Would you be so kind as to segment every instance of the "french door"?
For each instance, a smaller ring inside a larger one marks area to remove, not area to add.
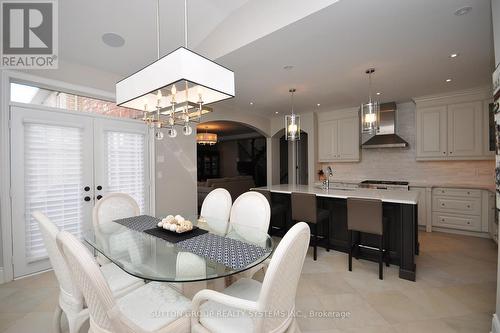
[[[13,269],[15,278],[48,269],[50,265],[37,222],[32,217],[32,213],[37,210],[46,214],[59,228],[80,237],[85,229],[91,228],[92,209],[96,201],[109,192],[122,192],[130,194],[139,203],[142,212],[149,212],[149,149],[147,130],[144,124],[129,120],[117,120],[70,112],[18,107],[10,108],[11,130],[11,187],[13,254]]]

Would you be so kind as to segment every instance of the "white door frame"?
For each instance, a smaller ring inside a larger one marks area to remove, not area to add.
[[[92,88],[51,79],[43,78],[21,72],[5,70],[0,70],[1,77],[0,80],[0,222],[2,242],[3,263],[3,267],[0,267],[0,283],[13,280],[13,268],[12,253],[13,249],[12,236],[12,221],[10,189],[11,172],[9,120],[9,113],[10,105],[15,105],[25,107],[30,107],[30,104],[16,103],[10,103],[10,83],[13,82],[30,84],[39,87],[57,91],[62,91],[109,101],[115,101],[115,94],[107,91]],[[154,143],[153,132],[149,130],[150,138],[150,199],[150,211],[155,212],[155,184],[154,180],[155,172],[155,147]],[[69,112],[59,109],[35,105],[31,105],[31,107],[53,111],[62,112]],[[115,118],[94,114],[95,117],[102,117],[108,119],[117,119]]]

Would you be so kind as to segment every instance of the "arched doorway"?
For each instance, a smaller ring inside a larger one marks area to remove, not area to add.
[[[279,184],[292,184],[294,183],[306,185],[308,184],[308,134],[302,130],[300,140],[296,141],[293,143],[285,140],[284,128],[276,133],[273,137],[274,140],[279,141],[278,147],[279,151],[279,158],[273,158],[273,171],[275,168],[279,169],[279,176],[277,173],[272,175],[279,178]]]
[[[203,135],[208,138],[213,134],[217,135],[216,143],[201,142],[197,140],[197,160],[198,202],[200,206],[205,196],[213,189],[219,187],[226,188],[231,194],[233,201],[242,193],[253,187],[265,186],[267,182],[267,157],[266,136],[249,125],[233,121],[208,121],[198,125],[197,130],[201,140]]]

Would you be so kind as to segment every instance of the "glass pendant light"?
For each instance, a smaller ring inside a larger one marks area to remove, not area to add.
[[[374,68],[369,68],[365,72],[369,77],[369,102],[361,105],[361,128],[363,134],[376,134],[379,129],[380,106],[379,102],[372,99],[372,81],[371,77],[375,70]]]
[[[285,140],[289,141],[293,141],[300,140],[300,130],[301,132],[300,123],[300,116],[294,113],[294,101],[293,97],[296,90],[295,88],[291,88],[289,91],[291,94],[291,115],[285,115]]]

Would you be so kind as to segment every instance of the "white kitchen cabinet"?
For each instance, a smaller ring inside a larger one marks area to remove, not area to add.
[[[489,150],[489,124],[486,109],[488,105],[485,101],[488,93],[479,93],[475,92],[451,97],[427,98],[415,99],[417,104],[416,115],[416,160],[470,160],[493,159],[493,155]]]
[[[417,158],[426,157],[439,158],[447,155],[447,109],[444,105],[439,107],[432,107],[418,110],[416,115],[417,143]]]
[[[448,121],[448,157],[468,157],[481,156],[483,153],[482,117],[482,110],[483,104],[480,102],[464,103],[449,105],[447,109]]]
[[[337,115],[330,115],[325,120],[325,116],[318,118],[318,158],[319,162],[354,162],[359,161],[360,154],[359,151],[359,118],[357,113],[340,113]]]

